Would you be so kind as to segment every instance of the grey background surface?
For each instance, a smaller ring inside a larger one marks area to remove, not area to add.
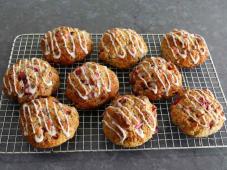
[[[227,0],[205,0],[201,1],[197,0],[187,0],[183,1],[177,0],[161,0],[157,1],[141,0],[117,0],[113,1],[101,0],[78,1],[74,0],[68,1],[52,1],[42,0],[38,1],[26,0],[0,0],[0,77],[2,77],[8,63],[12,42],[15,36],[22,33],[44,32],[60,25],[65,25],[82,28],[95,33],[102,32],[111,27],[129,27],[134,29],[141,33],[164,33],[176,27],[185,29],[203,35],[206,40],[215,63],[224,92],[227,94],[227,75],[227,66],[226,68],[227,60],[226,52],[227,46]],[[139,170],[148,169],[176,169],[195,170],[199,169],[212,170],[227,170],[227,149],[199,149],[197,150],[178,150],[156,151],[120,152],[81,153],[26,155],[0,155],[0,169],[135,169]],[[3,80],[0,80],[1,85]]]

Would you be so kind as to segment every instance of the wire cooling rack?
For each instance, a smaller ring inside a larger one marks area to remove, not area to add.
[[[2,93],[0,107],[0,153],[35,153],[66,152],[91,151],[116,151],[166,149],[206,148],[221,147],[227,147],[227,137],[226,122],[219,132],[206,138],[202,138],[196,139],[185,135],[180,132],[177,127],[171,123],[169,115],[169,106],[172,100],[168,100],[156,101],[155,103],[158,108],[158,133],[150,140],[141,146],[133,149],[126,149],[113,144],[105,138],[102,129],[102,114],[105,108],[105,106],[96,110],[79,110],[80,118],[80,124],[76,136],[60,146],[52,149],[36,149],[29,145],[22,135],[18,126],[19,110],[19,104],[16,103],[10,100]],[[225,97],[222,89],[211,57],[206,62],[206,63],[194,69],[181,69],[183,76],[183,82],[185,87],[196,88],[207,88],[211,90],[219,101],[223,106],[225,114],[227,114],[227,106]],[[23,34],[17,36],[14,40],[8,67],[15,63],[19,59],[26,58],[39,57],[43,57],[39,47],[40,40],[44,34]],[[57,65],[55,65],[60,74],[61,84],[56,96],[62,103],[71,104],[64,96],[67,73],[72,71],[77,66],[83,64],[80,62],[68,67],[64,67]],[[160,42],[163,37],[163,34],[142,34],[149,47],[149,51],[148,55],[156,56],[160,56]],[[129,83],[129,72],[132,70],[121,71],[115,68],[109,66],[118,76],[120,83],[120,93],[122,94],[131,93],[131,87]],[[94,61],[104,64],[98,60],[98,42],[102,35],[103,34],[92,34],[92,38],[94,42],[94,50],[92,54],[87,57],[86,61]]]

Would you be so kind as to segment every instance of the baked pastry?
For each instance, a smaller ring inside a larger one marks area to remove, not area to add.
[[[161,45],[161,49],[162,55],[166,60],[171,61],[177,65],[178,66],[184,68],[192,68],[204,63],[207,59],[209,55],[209,51],[206,43],[204,39],[204,38],[197,34],[193,34],[188,32],[184,30],[174,29],[174,30],[166,34],[163,39]]]
[[[79,116],[77,110],[73,107],[68,106],[59,102],[56,98],[52,97],[48,97],[46,98],[42,98],[36,99],[22,105],[20,110],[20,114],[19,123],[22,133],[26,138],[31,145],[37,148],[50,148],[58,146],[70,139],[74,136],[76,131],[79,124]]]
[[[50,96],[52,94],[58,89],[60,82],[58,73],[56,69],[50,66],[51,65],[47,62],[37,58],[33,58],[31,59],[23,59],[18,61],[13,65],[9,68],[7,70],[3,78],[3,82],[4,84],[3,89],[5,94],[10,97],[16,100],[20,103],[31,101],[33,99],[40,97]]]
[[[99,58],[105,62],[109,64],[118,68],[125,69],[133,66],[134,65],[147,54],[148,50],[148,48],[142,36],[138,34],[133,30],[129,29],[117,28],[112,28],[114,29],[107,30],[103,35],[100,41],[99,48]]]
[[[151,104],[148,98],[144,96],[139,96],[137,97],[133,95],[126,95],[122,96],[118,96],[112,103],[112,104],[105,109],[103,120],[103,130],[105,135],[109,140],[115,144],[120,145],[124,147],[136,147],[141,145],[148,141],[157,131],[157,109],[155,105]]]
[[[136,66],[130,74],[130,81],[132,85],[132,89],[134,94],[139,95],[143,95],[147,96],[150,100],[156,100],[173,96],[175,93],[179,92],[182,88],[182,77],[176,66],[172,63],[168,62],[164,59],[160,57],[147,57],[141,62]]]
[[[66,27],[62,26],[54,29],[52,31],[48,31],[41,40],[41,49],[46,60],[50,62],[66,65],[69,65],[82,60],[88,55],[92,52],[93,44],[90,34],[86,31],[77,29],[78,28]]]
[[[188,90],[181,94],[179,98],[171,105],[171,118],[173,123],[179,127],[182,131],[184,133],[191,136],[198,137],[206,137],[217,132],[219,130],[220,130],[224,123],[225,119],[223,108],[222,106],[214,96],[210,90],[206,89],[191,89],[193,90]]]
[[[101,105],[114,97],[118,93],[119,87],[119,82],[117,77],[115,73],[106,67],[94,62],[87,62],[82,65],[83,66],[78,67],[72,72],[68,75],[67,81],[66,96],[71,100],[72,100],[76,107],[82,109],[88,109],[95,108]]]

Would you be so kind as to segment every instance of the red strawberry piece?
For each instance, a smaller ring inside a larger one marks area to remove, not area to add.
[[[209,123],[210,130],[213,126],[215,125],[213,124],[215,124],[213,120]]]
[[[175,105],[179,103],[180,102],[180,98],[176,98],[173,103],[173,105]]]
[[[81,79],[81,82],[86,85],[88,85],[89,84],[87,80],[83,79]]]
[[[136,129],[142,128],[141,127],[143,124],[143,122],[141,122],[136,125],[135,126]]]
[[[204,100],[203,98],[204,97],[201,97],[200,96],[199,101],[202,105]]]
[[[27,84],[27,79],[24,79],[22,80],[24,84]]]
[[[173,70],[174,68],[175,67],[171,64],[170,64],[167,66],[168,70]]]
[[[68,109],[66,112],[67,115],[70,115],[71,113],[70,109],[69,111]]]
[[[26,78],[26,74],[22,71],[20,71],[18,75],[18,79],[19,81],[27,79]]]
[[[118,101],[122,104],[125,104],[127,100],[124,98],[122,98]]]
[[[54,135],[56,136],[52,136],[53,139],[58,139],[59,135],[59,134]]]
[[[90,85],[95,85],[95,81],[94,80],[90,78],[89,83],[90,81]]]
[[[99,79],[100,78],[100,74],[98,72],[95,72],[94,76],[95,74],[95,79]]]
[[[89,98],[94,98],[95,96],[94,92],[92,92],[89,94]]]
[[[34,66],[33,68],[35,72],[39,72],[39,67],[38,66]]]
[[[78,68],[75,70],[75,74],[79,76],[80,74],[81,76],[82,70],[79,68]]]
[[[172,47],[172,48],[175,54],[176,53],[177,55],[178,51],[177,47]]]
[[[43,132],[47,132],[47,129],[44,127],[42,128]]]
[[[25,95],[31,95],[31,91],[30,93],[28,86],[27,89],[26,87],[24,91]]]
[[[158,127],[155,128],[155,133],[158,133]]]
[[[152,111],[154,112],[158,109],[157,108],[154,104],[152,107]]]
[[[50,129],[53,123],[52,122],[49,118],[46,123],[47,123],[48,130],[49,129]]]
[[[200,96],[199,101],[201,106],[203,106],[207,111],[209,108],[210,104],[205,98],[201,97]]]

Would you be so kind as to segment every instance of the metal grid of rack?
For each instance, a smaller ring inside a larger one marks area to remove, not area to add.
[[[0,104],[0,153],[35,153],[66,152],[97,151],[127,151],[161,149],[177,149],[200,148],[227,147],[227,124],[225,123],[222,129],[217,133],[206,138],[202,138],[196,139],[185,135],[180,132],[177,127],[172,124],[169,115],[168,107],[173,100],[162,100],[154,102],[158,108],[158,133],[150,140],[141,146],[133,149],[126,149],[113,144],[105,138],[102,129],[102,114],[105,108],[105,106],[95,110],[79,110],[80,116],[80,124],[76,136],[60,146],[52,149],[37,149],[30,146],[21,134],[18,126],[19,110],[19,104],[9,100],[2,92]],[[217,75],[211,56],[210,56],[206,63],[194,69],[180,69],[183,76],[183,82],[185,87],[196,88],[207,88],[211,90],[219,101],[223,106],[225,114],[227,114],[227,107],[226,100]],[[26,34],[18,35],[14,40],[8,67],[15,63],[19,59],[37,57],[43,57],[39,47],[39,42],[43,35],[44,34]],[[67,73],[71,72],[75,67],[82,64],[82,61],[69,67],[66,67],[55,65],[60,74],[61,84],[56,96],[62,103],[71,104],[64,95]],[[160,42],[163,37],[163,34],[142,34],[149,47],[149,51],[148,55],[156,56],[160,56]],[[120,83],[120,93],[122,94],[131,93],[131,87],[129,83],[129,72],[132,70],[126,70],[122,71],[109,66],[118,76]],[[93,61],[105,64],[98,60],[98,42],[102,35],[103,34],[92,34],[92,38],[94,42],[94,50],[92,54],[86,58],[86,61]]]

